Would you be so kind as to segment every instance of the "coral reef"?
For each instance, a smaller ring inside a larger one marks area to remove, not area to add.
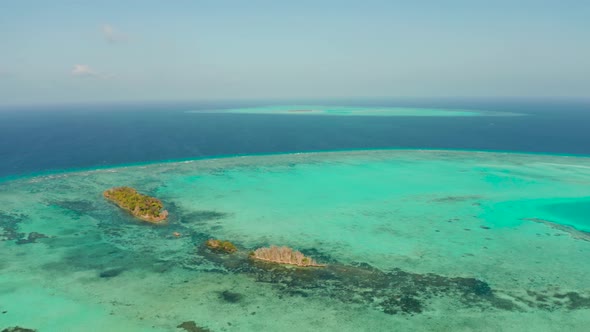
[[[21,214],[6,214],[0,211],[0,241],[12,240],[16,240],[15,243],[19,245],[32,243],[36,243],[36,239],[49,238],[47,235],[41,233],[35,232],[26,233],[22,232],[19,232],[19,223],[20,223],[28,218],[28,216]]]
[[[178,325],[177,328],[181,328],[188,332],[212,332],[209,329],[197,326],[195,322],[193,321],[187,321]]]
[[[86,215],[89,211],[93,211],[97,209],[96,203],[88,200],[53,200],[48,202],[48,205],[56,207],[63,209],[64,213],[73,219],[80,219],[81,217]]]
[[[25,328],[17,326],[13,327],[9,327],[2,330],[2,332],[35,332],[38,330],[33,329]]]
[[[134,189],[130,187],[115,187],[107,190],[103,192],[104,197],[111,201],[137,218],[152,223],[160,223],[166,220],[169,211],[163,209],[163,205],[161,201],[155,198],[144,195],[139,193]]]
[[[119,275],[126,270],[122,268],[112,268],[114,269],[110,269],[100,272],[99,275],[100,278],[110,278],[115,277]]]
[[[239,293],[233,292],[228,290],[224,290],[226,291],[221,292],[220,297],[222,299],[226,302],[233,303],[238,303],[242,299],[242,295]]]
[[[17,240],[24,238],[26,233],[19,232],[19,224],[29,218],[28,216],[23,214],[10,214],[0,211],[0,241],[13,240]]]
[[[265,247],[257,249],[251,253],[250,258],[258,260],[265,261],[282,264],[293,265],[303,267],[319,267],[324,265],[318,263],[310,257],[307,257],[300,252],[284,246],[282,247],[272,246],[266,249]]]
[[[430,273],[422,274],[408,272],[398,269],[387,272],[378,269],[366,263],[342,264],[318,252],[313,254],[322,257],[322,261],[330,262],[324,268],[310,269],[295,269],[279,264],[269,265],[239,254],[223,257],[201,247],[199,254],[209,260],[222,266],[227,271],[248,276],[258,282],[273,284],[282,296],[293,296],[330,298],[344,303],[357,304],[367,307],[371,307],[390,315],[415,315],[436,308],[437,298],[451,301],[456,308],[479,308],[483,310],[495,310],[518,311],[523,309],[509,298],[500,297],[486,282],[474,278],[450,277]]]
[[[590,233],[583,231],[577,229],[571,226],[565,225],[542,219],[538,218],[523,218],[523,220],[536,222],[537,223],[541,223],[546,225],[552,228],[568,233],[572,238],[586,241],[590,241]]]
[[[225,241],[216,239],[210,239],[206,241],[206,245],[209,249],[217,251],[219,251],[227,253],[233,253],[237,251],[237,249],[235,245],[229,241]]]
[[[27,238],[23,238],[16,241],[15,243],[19,245],[31,243],[35,243],[37,239],[46,238],[48,238],[48,236],[44,234],[36,232],[32,232],[28,234]]]
[[[222,212],[214,211],[210,211],[205,210],[201,211],[197,211],[186,214],[184,214],[180,220],[181,223],[199,223],[212,220],[217,220],[225,218],[231,214]]]

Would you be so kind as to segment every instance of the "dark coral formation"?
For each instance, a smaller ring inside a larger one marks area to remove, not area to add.
[[[590,308],[590,296],[585,297],[576,292],[569,292],[565,293],[557,293],[553,294],[553,298],[556,299],[553,304],[558,304],[565,305],[568,309],[572,310],[579,309],[585,309]]]
[[[54,201],[50,201],[49,205],[58,207],[64,210],[67,215],[73,219],[79,219],[90,211],[98,209],[92,201],[84,200],[56,200]]]
[[[19,245],[31,243],[35,243],[37,239],[45,238],[49,238],[48,237],[47,235],[36,232],[32,232],[28,234],[27,238],[22,238],[16,241],[15,243]]]
[[[238,303],[242,299],[242,295],[239,293],[234,292],[227,290],[224,291],[220,293],[220,298],[226,302],[231,303]]]
[[[475,195],[467,195],[465,196],[450,196],[433,199],[432,202],[441,203],[442,203],[462,202],[481,199],[481,196]]]
[[[188,332],[212,332],[209,329],[197,326],[195,322],[193,321],[187,321],[178,325],[177,328],[181,328]]]
[[[2,230],[2,233],[0,233],[0,239],[5,241],[18,240],[24,237],[26,233],[18,232],[18,224],[28,218],[25,214],[14,214],[4,213],[0,210],[0,230]]]
[[[4,213],[0,211],[0,229],[3,233],[0,233],[0,240],[5,241],[10,241],[15,240],[15,243],[19,245],[33,243],[35,243],[37,239],[48,238],[47,235],[36,232],[24,233],[26,232],[19,232],[19,223],[20,223],[28,218],[25,214],[10,214]]]
[[[100,278],[111,278],[115,277],[119,275],[126,270],[122,268],[113,268],[111,269],[110,269],[100,272],[99,275]]]
[[[405,313],[408,314],[417,314],[422,312],[423,308],[421,302],[417,299],[410,295],[404,295],[402,296],[389,298],[382,302],[383,309],[384,313],[391,314]]]
[[[590,241],[590,232],[582,231],[570,226],[564,225],[546,220],[537,218],[523,218],[523,220],[536,222],[537,223],[541,223],[546,225],[552,228],[568,233],[572,238],[586,241]]]
[[[9,327],[2,330],[2,332],[35,332],[38,330],[34,329],[24,328],[22,327],[16,326],[14,327]]]
[[[529,290],[525,293],[512,295],[515,301],[523,306],[550,311],[553,311],[561,309],[573,310],[584,309],[590,309],[590,296],[584,296],[577,292],[570,291],[566,292],[559,292],[554,290],[544,291],[535,291]]]
[[[191,213],[185,214],[181,220],[182,223],[204,222],[206,221],[217,220],[225,218],[230,214],[216,211],[208,211],[204,210],[202,211],[196,211]]]
[[[201,254],[232,272],[245,274],[260,282],[274,284],[287,295],[296,296],[311,296],[327,297],[347,303],[354,303],[377,308],[388,314],[416,314],[428,309],[431,300],[444,297],[454,299],[458,305],[469,307],[491,308],[517,311],[518,307],[509,301],[496,296],[491,287],[483,281],[473,278],[449,277],[433,274],[422,274],[407,272],[397,269],[390,272],[384,272],[364,263],[349,265],[333,263],[321,269],[295,269],[269,263],[249,260],[242,255],[238,255],[221,257],[202,250]]]

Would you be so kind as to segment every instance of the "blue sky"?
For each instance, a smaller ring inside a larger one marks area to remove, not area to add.
[[[320,1],[262,1],[256,0],[176,1],[59,1],[1,0],[0,5],[0,104],[81,102],[96,101],[133,101],[265,98],[501,96],[567,96],[590,97],[590,1],[514,1],[393,1]]]

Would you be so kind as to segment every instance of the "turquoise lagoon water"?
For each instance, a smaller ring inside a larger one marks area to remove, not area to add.
[[[584,331],[590,323],[589,243],[590,158],[502,153],[417,150],[376,150],[235,157],[91,170],[23,178],[0,183],[0,221],[2,258],[0,271],[0,328],[17,325],[45,331],[378,331],[405,330],[468,331]],[[162,200],[170,212],[170,222],[164,226],[143,225],[101,198],[103,189],[126,184]],[[291,246],[328,265],[324,268],[300,269],[253,263],[247,257],[248,250],[273,244]],[[215,255],[202,246],[203,241],[211,237],[232,240],[241,250],[233,256]]]

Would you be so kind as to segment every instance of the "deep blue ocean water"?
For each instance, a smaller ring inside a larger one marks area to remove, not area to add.
[[[556,99],[549,100],[493,99],[482,100],[454,99],[437,100],[433,99],[406,100],[227,102],[205,103],[109,104],[22,107],[0,107],[0,178],[48,171],[154,161],[224,155],[324,150],[379,148],[423,148],[497,150],[590,155],[590,100],[576,100]],[[341,117],[337,116],[185,113],[189,110],[203,110],[266,105],[318,104],[356,106],[382,106],[455,108],[523,113],[527,116],[487,117]]]

